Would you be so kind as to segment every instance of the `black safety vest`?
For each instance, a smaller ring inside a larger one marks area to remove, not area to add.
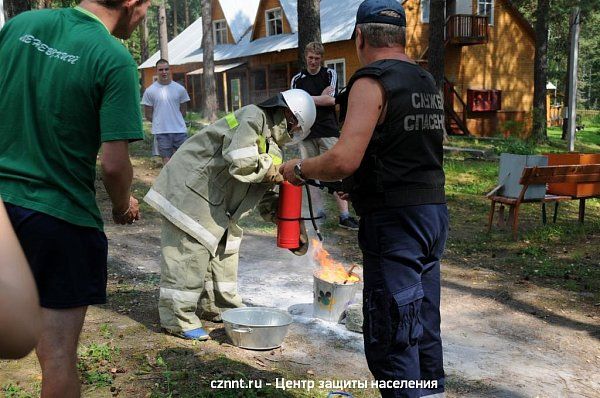
[[[356,80],[366,76],[376,79],[384,87],[387,110],[384,122],[376,127],[360,165],[354,175],[344,181],[346,191],[351,193],[351,198],[357,214],[362,215],[381,209],[413,205],[445,203],[443,159],[444,109],[442,98],[431,75],[419,66],[411,63],[398,60],[380,60],[358,70],[352,77],[345,92],[339,96],[342,107],[341,114],[345,115],[347,103],[347,96]]]

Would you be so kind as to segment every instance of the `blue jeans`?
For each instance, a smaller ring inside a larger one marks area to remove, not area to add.
[[[437,388],[380,389],[382,397],[417,397],[444,392],[443,352],[440,331],[440,261],[447,237],[448,225],[448,212],[445,204],[435,204],[386,209],[363,216],[360,220],[359,241],[363,254],[364,270],[364,323],[363,327],[366,358],[370,369],[376,380],[389,381],[398,380],[415,381],[437,381]],[[430,388],[434,383],[426,383]]]

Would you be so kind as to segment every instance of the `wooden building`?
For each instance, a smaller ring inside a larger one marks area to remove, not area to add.
[[[492,135],[503,131],[504,124],[510,120],[521,124],[525,134],[530,130],[533,94],[534,32],[529,24],[508,0],[448,0],[446,6],[446,86],[445,93],[447,117],[451,132],[459,134]],[[213,25],[215,44],[215,71],[219,108],[228,112],[250,103],[256,103],[288,88],[293,75],[298,72],[297,30],[298,26],[296,0],[213,0]],[[321,0],[321,19],[322,41],[325,47],[324,64],[337,70],[340,89],[346,84],[349,78],[360,66],[351,37],[354,29],[356,11],[362,0]],[[184,83],[192,99],[191,109],[200,110],[202,103],[202,23],[200,18],[169,43],[169,52],[174,80]],[[429,0],[404,0],[403,4],[407,18],[407,54],[427,68]],[[149,86],[155,78],[155,63],[159,57],[158,52],[141,65],[144,87]]]

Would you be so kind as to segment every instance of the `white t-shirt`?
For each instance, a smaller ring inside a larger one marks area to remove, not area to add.
[[[179,133],[183,133],[187,132],[186,125],[180,110],[180,104],[190,101],[189,95],[183,86],[173,81],[167,85],[163,85],[156,81],[144,92],[141,104],[153,107],[152,124],[152,134]]]

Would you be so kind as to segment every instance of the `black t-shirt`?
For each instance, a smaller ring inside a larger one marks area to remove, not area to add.
[[[293,77],[291,84],[291,88],[301,89],[307,92],[312,96],[320,96],[326,87],[333,86],[337,93],[337,76],[335,70],[324,67],[321,67],[319,71],[313,76],[305,69]],[[317,113],[315,122],[307,139],[327,137],[339,137],[339,131],[337,119],[335,111],[335,106],[316,106]]]

